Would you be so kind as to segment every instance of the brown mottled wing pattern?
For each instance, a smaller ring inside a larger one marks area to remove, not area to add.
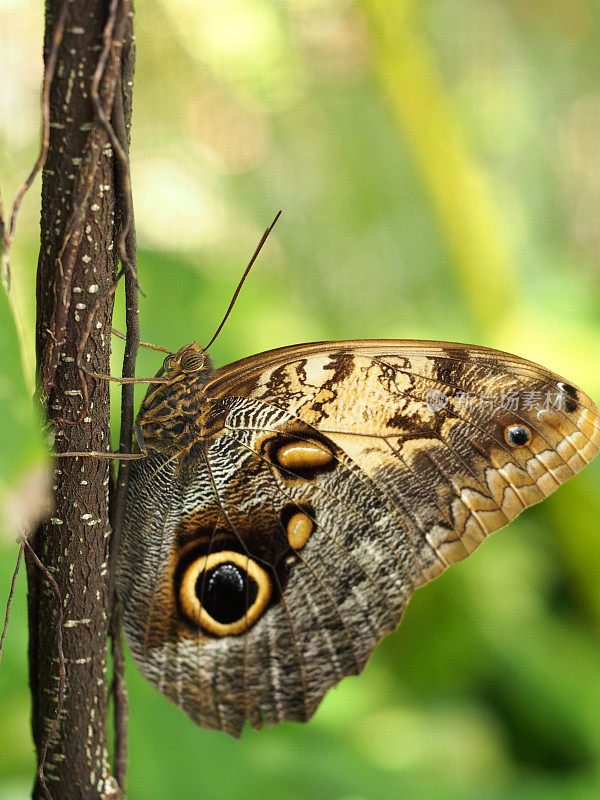
[[[345,675],[359,672],[379,640],[396,627],[412,591],[473,551],[484,538],[557,488],[595,456],[600,446],[599,411],[583,392],[536,364],[494,350],[435,342],[379,341],[302,345],[261,354],[218,370],[204,387],[197,414],[203,421],[195,444],[184,453],[154,453],[133,465],[118,583],[124,606],[124,625],[133,655],[147,678],[198,723],[238,735],[243,724],[309,718],[327,690]],[[195,618],[202,604],[186,600],[185,581],[209,609],[217,594],[207,585],[215,575],[210,558],[234,580],[244,570],[254,577],[245,584],[246,600],[239,622],[210,627]]]

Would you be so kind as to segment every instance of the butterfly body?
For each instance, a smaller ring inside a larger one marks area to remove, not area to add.
[[[285,719],[308,720],[327,690],[344,676],[359,672],[380,639],[395,628],[413,591],[474,550],[489,533],[505,525],[523,509],[544,498],[594,457],[600,446],[598,410],[583,392],[541,366],[498,351],[456,344],[389,340],[305,344],[262,353],[215,371],[199,346],[192,344],[165,360],[166,384],[149,389],[137,420],[149,456],[132,465],[116,581],[124,608],[124,629],[135,660],[148,679],[198,723],[238,735],[246,719],[256,726]]]

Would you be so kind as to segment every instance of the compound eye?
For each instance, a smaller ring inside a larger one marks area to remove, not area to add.
[[[182,354],[180,365],[183,372],[195,372],[199,371],[204,367],[205,361],[204,355],[197,352],[192,351]]]
[[[241,634],[257,621],[267,606],[272,592],[271,579],[266,571],[250,558],[235,551],[222,551],[197,558],[185,570],[179,588],[179,598],[182,610],[190,620],[212,634],[218,636]]]
[[[512,447],[522,447],[528,445],[532,438],[532,432],[528,426],[518,424],[520,425],[510,425],[505,428],[504,433],[505,441]]]

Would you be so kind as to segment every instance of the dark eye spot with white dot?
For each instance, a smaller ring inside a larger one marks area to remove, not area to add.
[[[577,408],[577,398],[578,396],[576,388],[564,382],[560,381],[557,384],[557,388],[566,396],[564,399],[564,409],[570,413],[574,412]]]
[[[521,447],[526,445],[530,442],[532,437],[531,431],[526,425],[510,425],[505,428],[504,435],[505,441],[512,447]]]

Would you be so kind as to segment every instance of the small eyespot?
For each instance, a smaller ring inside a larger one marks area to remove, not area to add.
[[[303,548],[308,541],[314,529],[314,522],[305,514],[300,511],[294,514],[289,520],[286,527],[288,541],[291,547],[295,550]]]
[[[578,395],[575,387],[562,381],[558,381],[556,385],[559,390],[567,396],[564,400],[564,409],[568,412],[574,412],[577,408],[577,399]]]
[[[272,590],[271,580],[266,571],[250,558],[235,551],[221,551],[197,559],[190,564],[183,575],[179,589],[179,600],[183,611],[190,620],[216,636],[234,635],[242,633],[250,627],[264,611],[270,599]]]
[[[506,442],[512,447],[522,447],[526,445],[531,441],[532,435],[530,428],[524,425],[508,425],[504,431],[504,437]]]

